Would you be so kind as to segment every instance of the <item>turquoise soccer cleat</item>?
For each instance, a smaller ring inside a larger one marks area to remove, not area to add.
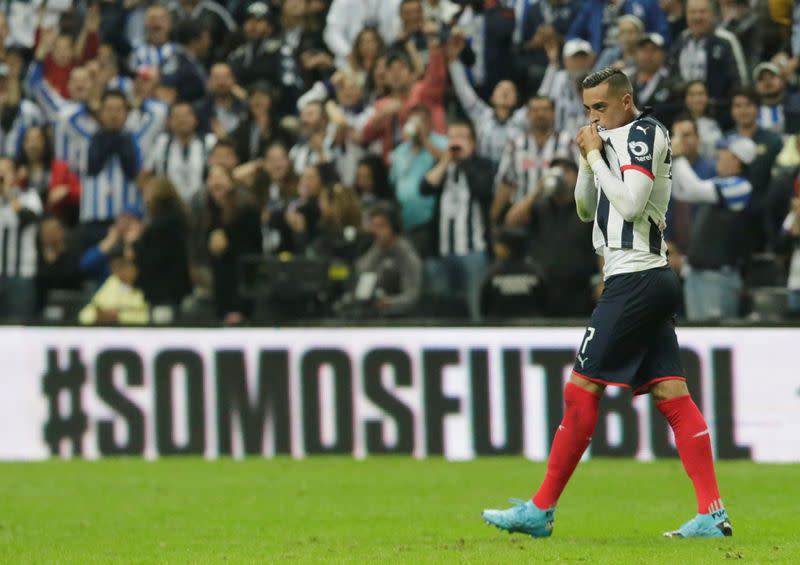
[[[555,508],[543,510],[536,507],[531,500],[510,499],[514,506],[504,510],[483,510],[482,515],[486,523],[511,533],[520,533],[527,534],[533,537],[548,537],[552,534]]]
[[[670,538],[701,538],[728,537],[733,535],[733,529],[724,508],[709,514],[698,514],[675,531],[664,533],[664,536]]]

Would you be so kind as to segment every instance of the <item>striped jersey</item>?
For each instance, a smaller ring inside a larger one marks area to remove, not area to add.
[[[552,160],[559,158],[575,160],[574,145],[570,136],[564,133],[552,132],[540,147],[532,133],[519,134],[508,143],[501,160],[496,179],[495,184],[505,183],[515,189],[512,198],[513,203],[537,191],[537,185],[549,168]]]
[[[166,104],[156,99],[144,99],[138,108],[133,109],[129,112],[125,127],[127,131],[131,132],[136,136],[143,155],[148,155],[156,140],[164,131],[168,115],[169,108]]]
[[[783,134],[785,130],[785,122],[784,107],[780,104],[773,106],[763,104],[758,108],[757,121],[758,125],[762,128],[779,134]]]
[[[501,161],[505,148],[509,141],[524,130],[527,126],[527,114],[525,108],[521,108],[505,121],[499,120],[494,109],[479,97],[470,83],[464,65],[458,61],[449,64],[449,71],[453,86],[462,107],[475,128],[477,140],[477,154],[490,160],[496,164]]]
[[[36,104],[28,100],[24,99],[20,101],[17,113],[7,130],[0,127],[0,153],[2,156],[15,158],[21,149],[23,138],[26,130],[31,127],[45,124],[44,115]]]
[[[481,209],[481,203],[473,197],[469,187],[466,173],[461,170],[459,165],[455,163],[450,163],[442,186],[439,207],[438,229],[439,251],[440,256],[461,256],[476,252],[485,252],[487,248],[486,238],[487,234],[484,210]]]
[[[538,93],[539,95],[549,97],[555,104],[555,130],[564,132],[573,137],[577,135],[579,129],[584,125],[586,120],[582,97],[578,87],[567,71],[554,65],[549,65],[542,80]]]
[[[0,198],[0,277],[16,277],[31,278],[36,274],[37,256],[37,249],[36,245],[37,229],[36,219],[42,212],[42,204],[38,193],[34,190],[21,191],[15,188],[13,190],[22,207],[21,211],[17,213],[6,198]]]
[[[185,146],[171,134],[163,133],[158,138],[148,155],[145,165],[146,169],[157,175],[168,177],[185,203],[189,203],[192,197],[202,189],[206,175],[208,154],[215,144],[215,137],[210,134],[203,137],[196,135]]]
[[[667,248],[663,235],[666,224],[666,214],[671,194],[672,180],[672,166],[669,136],[664,126],[650,116],[643,116],[622,127],[599,132],[604,141],[602,156],[613,176],[625,182],[626,172],[637,171],[646,175],[653,181],[652,189],[642,214],[632,221],[626,221],[620,212],[616,210],[604,193],[595,174],[595,183],[598,193],[593,232],[593,245],[598,251],[607,248],[614,250],[635,250],[648,253],[656,260],[660,257],[665,260]],[[606,276],[613,274],[607,271]]]
[[[146,66],[156,68],[160,70],[166,61],[172,56],[175,51],[175,44],[171,42],[158,46],[144,42],[140,42],[134,47],[129,59],[129,67],[133,72],[141,66]]]

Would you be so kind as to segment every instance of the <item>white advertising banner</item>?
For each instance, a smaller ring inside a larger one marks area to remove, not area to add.
[[[584,330],[580,328],[135,329],[26,328],[0,328],[4,366],[0,378],[0,460],[37,460],[56,456],[93,458],[120,455],[154,458],[171,455],[246,456],[349,454],[358,457],[387,453],[467,459],[484,455],[515,454],[542,461],[562,416],[562,387],[569,374]],[[759,461],[800,461],[800,371],[794,365],[791,351],[800,344],[800,329],[689,329],[678,330],[688,384],[710,424],[713,448],[719,458],[744,458]],[[647,396],[632,398],[629,391],[608,388],[589,456],[627,456],[645,460],[675,456],[674,444],[665,421]]]

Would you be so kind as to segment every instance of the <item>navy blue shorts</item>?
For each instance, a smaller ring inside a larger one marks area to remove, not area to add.
[[[575,374],[596,383],[631,388],[634,394],[645,394],[655,382],[672,379],[685,380],[675,330],[675,316],[681,297],[681,288],[678,276],[667,267],[612,276],[606,280],[603,293],[593,312],[573,369]]]

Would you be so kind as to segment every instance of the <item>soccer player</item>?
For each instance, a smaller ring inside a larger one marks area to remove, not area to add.
[[[579,349],[572,375],[564,390],[565,412],[551,447],[545,479],[532,499],[505,510],[484,510],[483,519],[500,529],[544,538],[551,535],[557,501],[592,438],[598,415],[598,404],[606,386],[620,386],[631,389],[634,395],[650,392],[670,424],[683,465],[693,483],[697,499],[698,514],[675,531],[664,534],[676,538],[731,536],[733,531],[718,491],[707,424],[688,392],[681,366],[673,316],[681,294],[678,277],[668,268],[663,234],[671,188],[671,149],[667,131],[661,123],[635,108],[630,80],[619,70],[606,68],[591,74],[583,82],[583,103],[591,123],[581,128],[576,139],[582,157],[575,193],[578,216],[584,221],[594,221],[593,243],[598,253],[603,255],[605,286]]]

